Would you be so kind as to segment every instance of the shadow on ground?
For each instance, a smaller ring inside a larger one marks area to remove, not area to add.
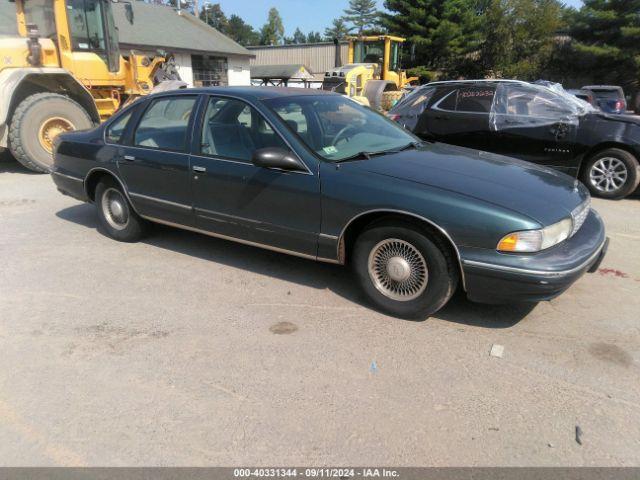
[[[155,224],[153,229],[148,237],[143,240],[146,244],[204,260],[218,263],[318,289],[328,289],[350,301],[367,308],[371,307],[359,290],[349,269],[341,266],[315,262],[182,230]],[[469,302],[463,292],[459,291],[451,300],[448,305],[433,317],[461,324],[486,328],[509,328],[523,319],[535,308],[535,304],[499,305],[486,305]],[[88,204],[80,204],[62,210],[56,213],[58,218],[92,229],[100,229],[94,207]]]
[[[41,173],[31,171],[18,162],[5,151],[5,152],[0,153],[0,173],[12,173],[30,175],[40,175]]]

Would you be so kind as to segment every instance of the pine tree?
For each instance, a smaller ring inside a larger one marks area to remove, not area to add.
[[[332,26],[325,29],[325,37],[330,40],[336,39],[341,40],[348,35],[349,31],[347,26],[342,18],[333,19]]]
[[[324,41],[324,39],[320,32],[310,31],[308,35],[307,36],[307,43],[320,43]]]
[[[375,27],[378,22],[380,13],[377,10],[375,0],[349,0],[349,8],[345,9],[344,12],[343,20],[352,24],[353,25],[352,29],[355,29],[359,35],[363,34],[364,30]]]
[[[293,35],[292,42],[292,43],[297,44],[303,44],[307,42],[307,36],[298,28],[297,27]]]
[[[581,9],[570,14],[571,26],[568,33],[575,40],[571,45],[573,63],[578,71],[593,78],[596,82],[620,84],[630,93],[639,89],[640,67],[640,0],[585,0]]]
[[[222,9],[220,3],[214,4],[206,4],[202,9],[199,16],[201,20],[208,24],[222,33],[226,33],[228,26],[228,20]]]
[[[237,15],[233,14],[229,17],[226,34],[235,41],[242,45],[257,45],[260,41],[260,34],[255,31],[252,26],[248,24],[240,17]]]
[[[408,40],[415,50],[414,66],[423,66],[429,69],[456,70],[464,64],[472,63],[470,56],[473,52],[477,52],[482,42],[481,28],[482,24],[482,6],[478,0],[385,0],[385,6],[389,13],[382,13],[382,22],[390,34],[400,35]]]
[[[277,45],[282,43],[284,38],[284,28],[282,19],[277,9],[274,7],[269,10],[267,23],[261,28],[261,39],[260,43],[263,45]]]
[[[483,30],[484,34],[484,42],[481,50],[480,63],[486,72],[509,78],[532,80],[540,77],[540,73],[550,60],[557,43],[557,34],[562,25],[562,5],[556,0],[490,0],[486,10]]]

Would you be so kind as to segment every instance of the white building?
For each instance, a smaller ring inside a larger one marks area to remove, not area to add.
[[[124,3],[113,3],[115,22],[118,28],[121,54],[125,56],[132,50],[139,52],[155,52],[161,50],[174,55],[181,78],[190,86],[251,85],[250,60],[255,56],[251,52],[210,26],[185,11],[178,12],[173,8],[168,6],[149,4],[139,1],[133,1],[134,18],[132,23],[127,17]]]

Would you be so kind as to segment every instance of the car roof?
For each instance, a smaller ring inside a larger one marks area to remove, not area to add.
[[[528,84],[529,82],[519,80],[503,79],[473,79],[469,80],[454,80],[440,81],[430,82],[425,85],[447,85],[468,84],[472,84],[476,83],[478,84],[485,83],[489,83],[493,84],[498,83],[507,83],[524,84]]]
[[[264,100],[283,97],[304,96],[333,95],[340,95],[332,92],[316,89],[303,88],[283,87],[243,86],[219,86],[215,87],[203,87],[174,90],[158,93],[158,95],[193,94],[231,94],[246,98],[250,98],[256,100]]]
[[[613,85],[589,85],[591,86],[585,86],[581,87],[582,89],[595,90],[593,89],[602,90],[610,90],[623,91],[622,87]]]

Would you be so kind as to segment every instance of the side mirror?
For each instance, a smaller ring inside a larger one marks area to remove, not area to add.
[[[301,164],[300,160],[291,152],[285,149],[276,147],[269,147],[260,149],[254,151],[252,157],[252,163],[256,166],[264,168],[285,170],[290,171],[306,171],[305,167]]]

